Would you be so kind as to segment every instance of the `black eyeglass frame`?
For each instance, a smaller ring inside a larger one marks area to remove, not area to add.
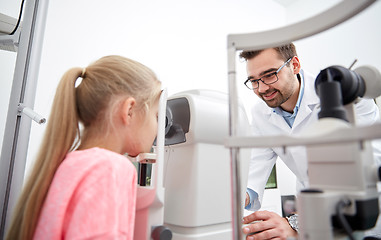
[[[259,86],[259,81],[266,85],[270,85],[273,84],[279,80],[278,74],[281,70],[284,67],[291,61],[293,57],[291,57],[276,71],[265,75],[260,78],[256,79],[250,79],[253,77],[248,77],[248,78],[244,83],[244,84],[248,89],[253,90],[258,88]],[[277,79],[273,82],[269,83],[266,83],[261,79],[265,76],[272,75],[270,74],[275,74],[276,78]],[[257,87],[253,87],[254,84],[252,83],[256,83],[257,85]],[[250,84],[249,85],[246,83],[250,82]]]

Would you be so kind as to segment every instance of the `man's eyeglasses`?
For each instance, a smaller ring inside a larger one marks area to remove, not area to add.
[[[253,79],[253,77],[248,77],[248,78],[244,83],[247,88],[251,90],[256,89],[259,87],[259,81],[267,85],[270,85],[278,81],[279,79],[277,74],[281,71],[281,69],[285,66],[291,61],[292,57],[291,57],[276,71],[265,75],[258,79]]]

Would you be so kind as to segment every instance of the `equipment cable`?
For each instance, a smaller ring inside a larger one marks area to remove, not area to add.
[[[338,218],[339,222],[344,230],[347,234],[349,239],[351,240],[355,240],[352,230],[349,224],[344,215],[342,210],[346,207],[350,206],[351,204],[352,203],[348,200],[341,200],[337,203],[336,208],[336,214]]]
[[[11,33],[9,33],[9,35],[13,35],[17,30],[21,21],[21,20],[23,9],[24,4],[25,0],[22,0],[20,9],[19,14],[19,16],[15,27]]]

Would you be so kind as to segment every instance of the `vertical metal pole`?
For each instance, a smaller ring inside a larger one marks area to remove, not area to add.
[[[48,0],[27,0],[24,10],[24,14],[18,49],[14,74],[4,135],[0,161],[0,212],[1,216],[0,233],[0,239],[3,239],[15,204],[22,188],[25,170],[26,157],[29,139],[31,123],[31,119],[24,115],[19,114],[18,107],[20,103],[32,109],[34,105],[38,74],[47,12]]]
[[[240,178],[239,152],[239,148],[230,148],[231,166],[231,185],[232,219],[232,225],[233,239],[237,240],[243,238],[242,227],[242,222],[241,195],[240,191],[241,187]],[[228,75],[229,97],[229,136],[237,136],[238,116],[238,95],[237,91],[236,82],[235,58],[236,50],[234,46],[229,46],[228,51]]]

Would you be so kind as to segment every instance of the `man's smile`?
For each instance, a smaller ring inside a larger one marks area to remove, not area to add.
[[[262,96],[264,100],[268,101],[273,99],[273,97],[274,99],[278,91],[274,89],[273,91],[265,93],[266,94],[261,94],[261,96]]]

